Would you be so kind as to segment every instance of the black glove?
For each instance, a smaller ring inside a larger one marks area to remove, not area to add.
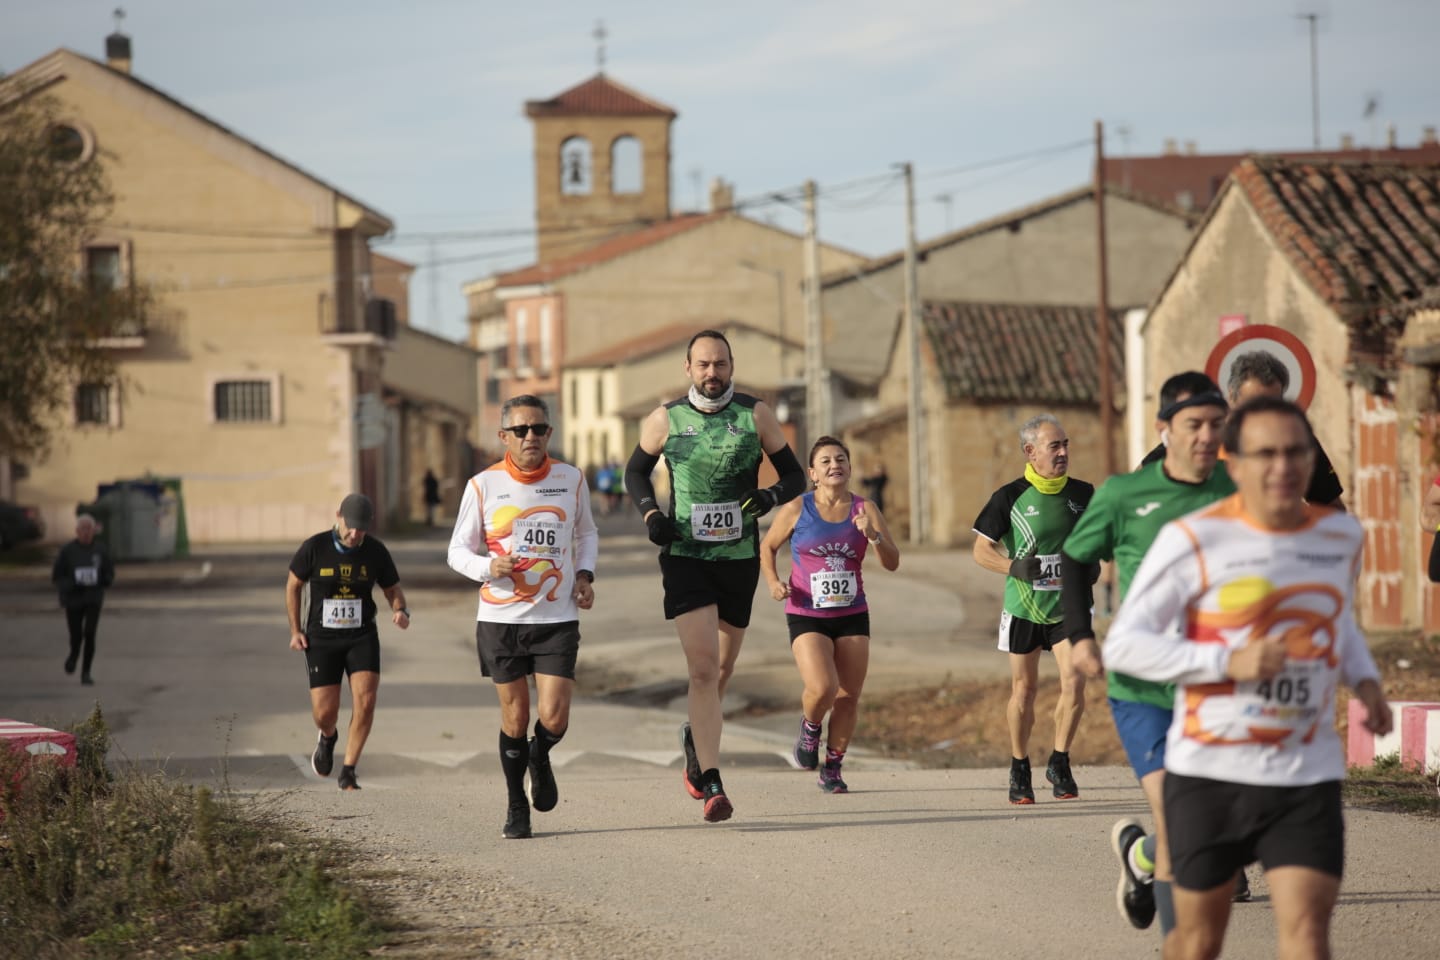
[[[1009,576],[1020,580],[1033,581],[1040,578],[1043,572],[1043,563],[1038,555],[1031,556],[1012,560],[1009,569]]]
[[[758,518],[769,512],[777,503],[777,496],[770,487],[750,491],[741,498],[740,505],[743,513],[752,518]]]
[[[657,510],[651,513],[645,521],[650,541],[654,544],[660,546],[665,546],[672,543],[678,538],[674,525],[667,516]]]

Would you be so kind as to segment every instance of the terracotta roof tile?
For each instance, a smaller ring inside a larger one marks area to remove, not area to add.
[[[923,311],[924,328],[951,402],[1022,402],[1071,405],[1093,405],[1098,402],[1099,386],[1096,309],[1072,306],[954,302],[926,302]],[[1123,349],[1123,310],[1111,310],[1111,371],[1117,394],[1124,382]]]
[[[1235,172],[1235,180],[1279,246],[1306,280],[1342,317],[1380,309],[1407,309],[1433,296],[1440,283],[1440,163],[1430,166],[1288,161],[1271,157],[1246,160]]]
[[[547,100],[527,101],[525,107],[528,116],[533,117],[578,115],[645,116],[662,116],[672,118],[678,116],[674,109],[629,88],[601,73]]]
[[[552,281],[654,244],[718,218],[725,214],[684,214],[602,241],[575,254],[545,263],[532,265],[499,275],[497,282],[498,287],[524,286]]]
[[[1193,210],[1204,211],[1216,197],[1232,171],[1253,153],[1227,154],[1169,154],[1157,156],[1107,156],[1103,164],[1105,182]],[[1440,144],[1423,143],[1411,148],[1289,152],[1267,152],[1263,155],[1307,162],[1375,162],[1390,165],[1440,164]]]

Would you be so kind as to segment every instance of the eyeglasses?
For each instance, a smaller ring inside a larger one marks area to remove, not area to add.
[[[537,437],[542,438],[548,436],[551,430],[550,424],[540,423],[538,424],[524,424],[503,428],[501,429],[512,433],[518,438],[523,440],[533,431]]]

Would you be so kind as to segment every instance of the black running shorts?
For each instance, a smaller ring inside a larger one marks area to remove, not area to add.
[[[819,633],[833,640],[837,640],[843,637],[868,637],[870,633],[870,624],[868,610],[857,613],[838,617],[815,617],[786,613],[786,620],[792,645],[799,636],[809,633]]]
[[[509,683],[536,674],[574,679],[579,645],[581,639],[577,621],[534,623],[506,623],[477,621],[476,644],[483,676],[492,678],[496,684]]]
[[[1050,651],[1056,645],[1066,640],[1063,622],[1048,624],[1038,623],[1014,616],[1008,612],[1002,612],[998,634],[997,646],[1000,650],[1014,654],[1023,655],[1039,650]]]
[[[1258,786],[1185,776],[1168,771],[1164,781],[1164,806],[1170,852],[1176,884],[1186,889],[1201,891],[1232,883],[1235,872],[1257,859],[1265,869],[1298,865],[1341,878],[1344,864],[1344,823],[1339,780],[1297,787]]]
[[[758,557],[733,560],[705,560],[662,553],[660,557],[664,595],[664,613],[667,620],[672,620],[681,614],[713,605],[717,606],[720,621],[737,628],[748,628],[760,570]]]
[[[310,688],[339,685],[345,675],[360,672],[380,672],[380,649],[378,631],[372,631],[352,639],[309,638],[305,655]]]

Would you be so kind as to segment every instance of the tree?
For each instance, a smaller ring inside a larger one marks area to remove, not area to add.
[[[141,284],[89,275],[85,250],[112,209],[113,198],[103,164],[105,152],[88,150],[75,127],[63,121],[60,103],[49,94],[22,86],[17,78],[0,78],[0,458],[30,458],[45,454],[79,383],[114,384],[118,375],[113,357],[103,344],[104,338],[141,332],[153,298]]]

